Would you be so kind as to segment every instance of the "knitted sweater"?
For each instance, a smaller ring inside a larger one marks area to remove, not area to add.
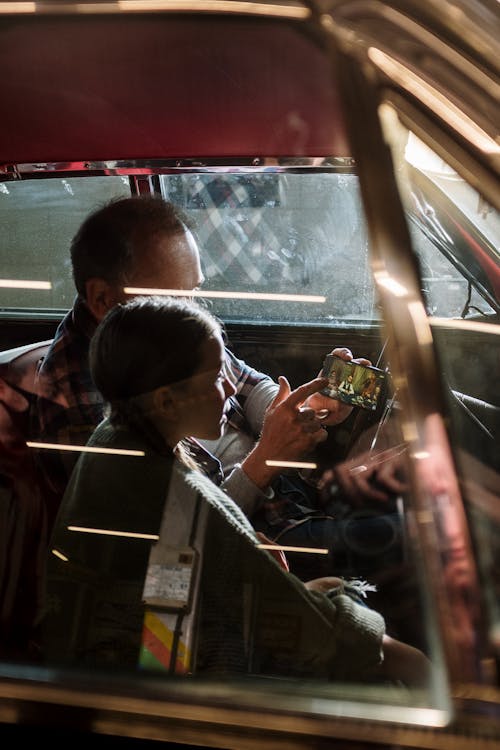
[[[194,611],[197,637],[192,672],[202,674],[251,674],[345,680],[367,679],[380,660],[384,620],[379,614],[358,602],[340,589],[330,596],[308,591],[300,580],[283,570],[268,552],[258,547],[258,540],[245,515],[227,495],[200,472],[185,468],[167,449],[163,450],[141,433],[125,427],[115,427],[106,420],[95,431],[88,446],[143,451],[144,456],[83,453],[77,463],[60,508],[47,561],[46,608],[44,623],[44,645],[48,663],[66,662],[83,665],[131,669],[137,668],[144,614],[143,588],[153,537],[170,533],[162,527],[162,514],[169,493],[175,492],[178,504],[189,513],[198,501],[208,510],[200,552],[201,568]],[[100,529],[143,534],[146,538],[104,535],[74,529]]]

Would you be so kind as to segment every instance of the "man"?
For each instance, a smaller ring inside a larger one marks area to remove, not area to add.
[[[187,219],[176,207],[157,197],[128,198],[112,202],[88,217],[81,226],[71,245],[73,276],[78,295],[73,306],[59,326],[52,345],[39,370],[37,410],[40,442],[61,445],[85,445],[93,430],[103,418],[103,402],[91,379],[88,361],[89,342],[98,324],[112,306],[131,298],[125,291],[126,287],[192,291],[203,283],[199,253]],[[228,419],[227,434],[216,444],[209,444],[227,470],[222,486],[234,498],[249,517],[273,494],[269,487],[281,470],[266,464],[267,459],[298,460],[309,453],[327,437],[323,424],[335,424],[347,418],[350,407],[316,393],[327,381],[316,379],[292,392],[286,378],[281,377],[278,385],[266,375],[251,368],[226,349],[226,366],[236,389]],[[77,451],[47,448],[39,450],[37,458],[42,471],[57,500],[61,498],[78,455]],[[221,481],[219,462],[193,442],[193,448],[209,476]],[[327,410],[328,417],[321,422],[315,414],[321,409]],[[353,357],[348,349],[337,351],[345,360]]]

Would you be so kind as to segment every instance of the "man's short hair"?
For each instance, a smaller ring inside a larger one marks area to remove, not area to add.
[[[191,222],[181,209],[159,197],[151,196],[140,196],[113,200],[87,217],[72,240],[71,249],[71,259],[74,283],[79,294],[85,297],[86,282],[92,278],[100,278],[110,283],[121,283],[134,268],[137,263],[159,236],[174,236],[191,228]]]

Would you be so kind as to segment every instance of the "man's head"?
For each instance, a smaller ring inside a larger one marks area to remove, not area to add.
[[[85,298],[92,313],[98,321],[116,304],[131,298],[123,291],[125,286],[148,288],[184,289],[191,290],[203,282],[197,245],[189,227],[188,219],[180,209],[158,197],[142,196],[113,201],[93,213],[85,220],[72,242],[71,253],[74,280],[78,293]]]

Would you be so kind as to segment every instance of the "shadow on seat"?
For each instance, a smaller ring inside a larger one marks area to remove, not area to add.
[[[33,407],[36,401],[35,378],[38,364],[48,350],[52,340],[48,340],[0,352],[0,617],[0,654],[1,658],[32,659],[37,657],[34,635],[35,622],[40,600],[44,559],[48,538],[46,490],[37,472],[32,453],[25,443],[33,434]]]

